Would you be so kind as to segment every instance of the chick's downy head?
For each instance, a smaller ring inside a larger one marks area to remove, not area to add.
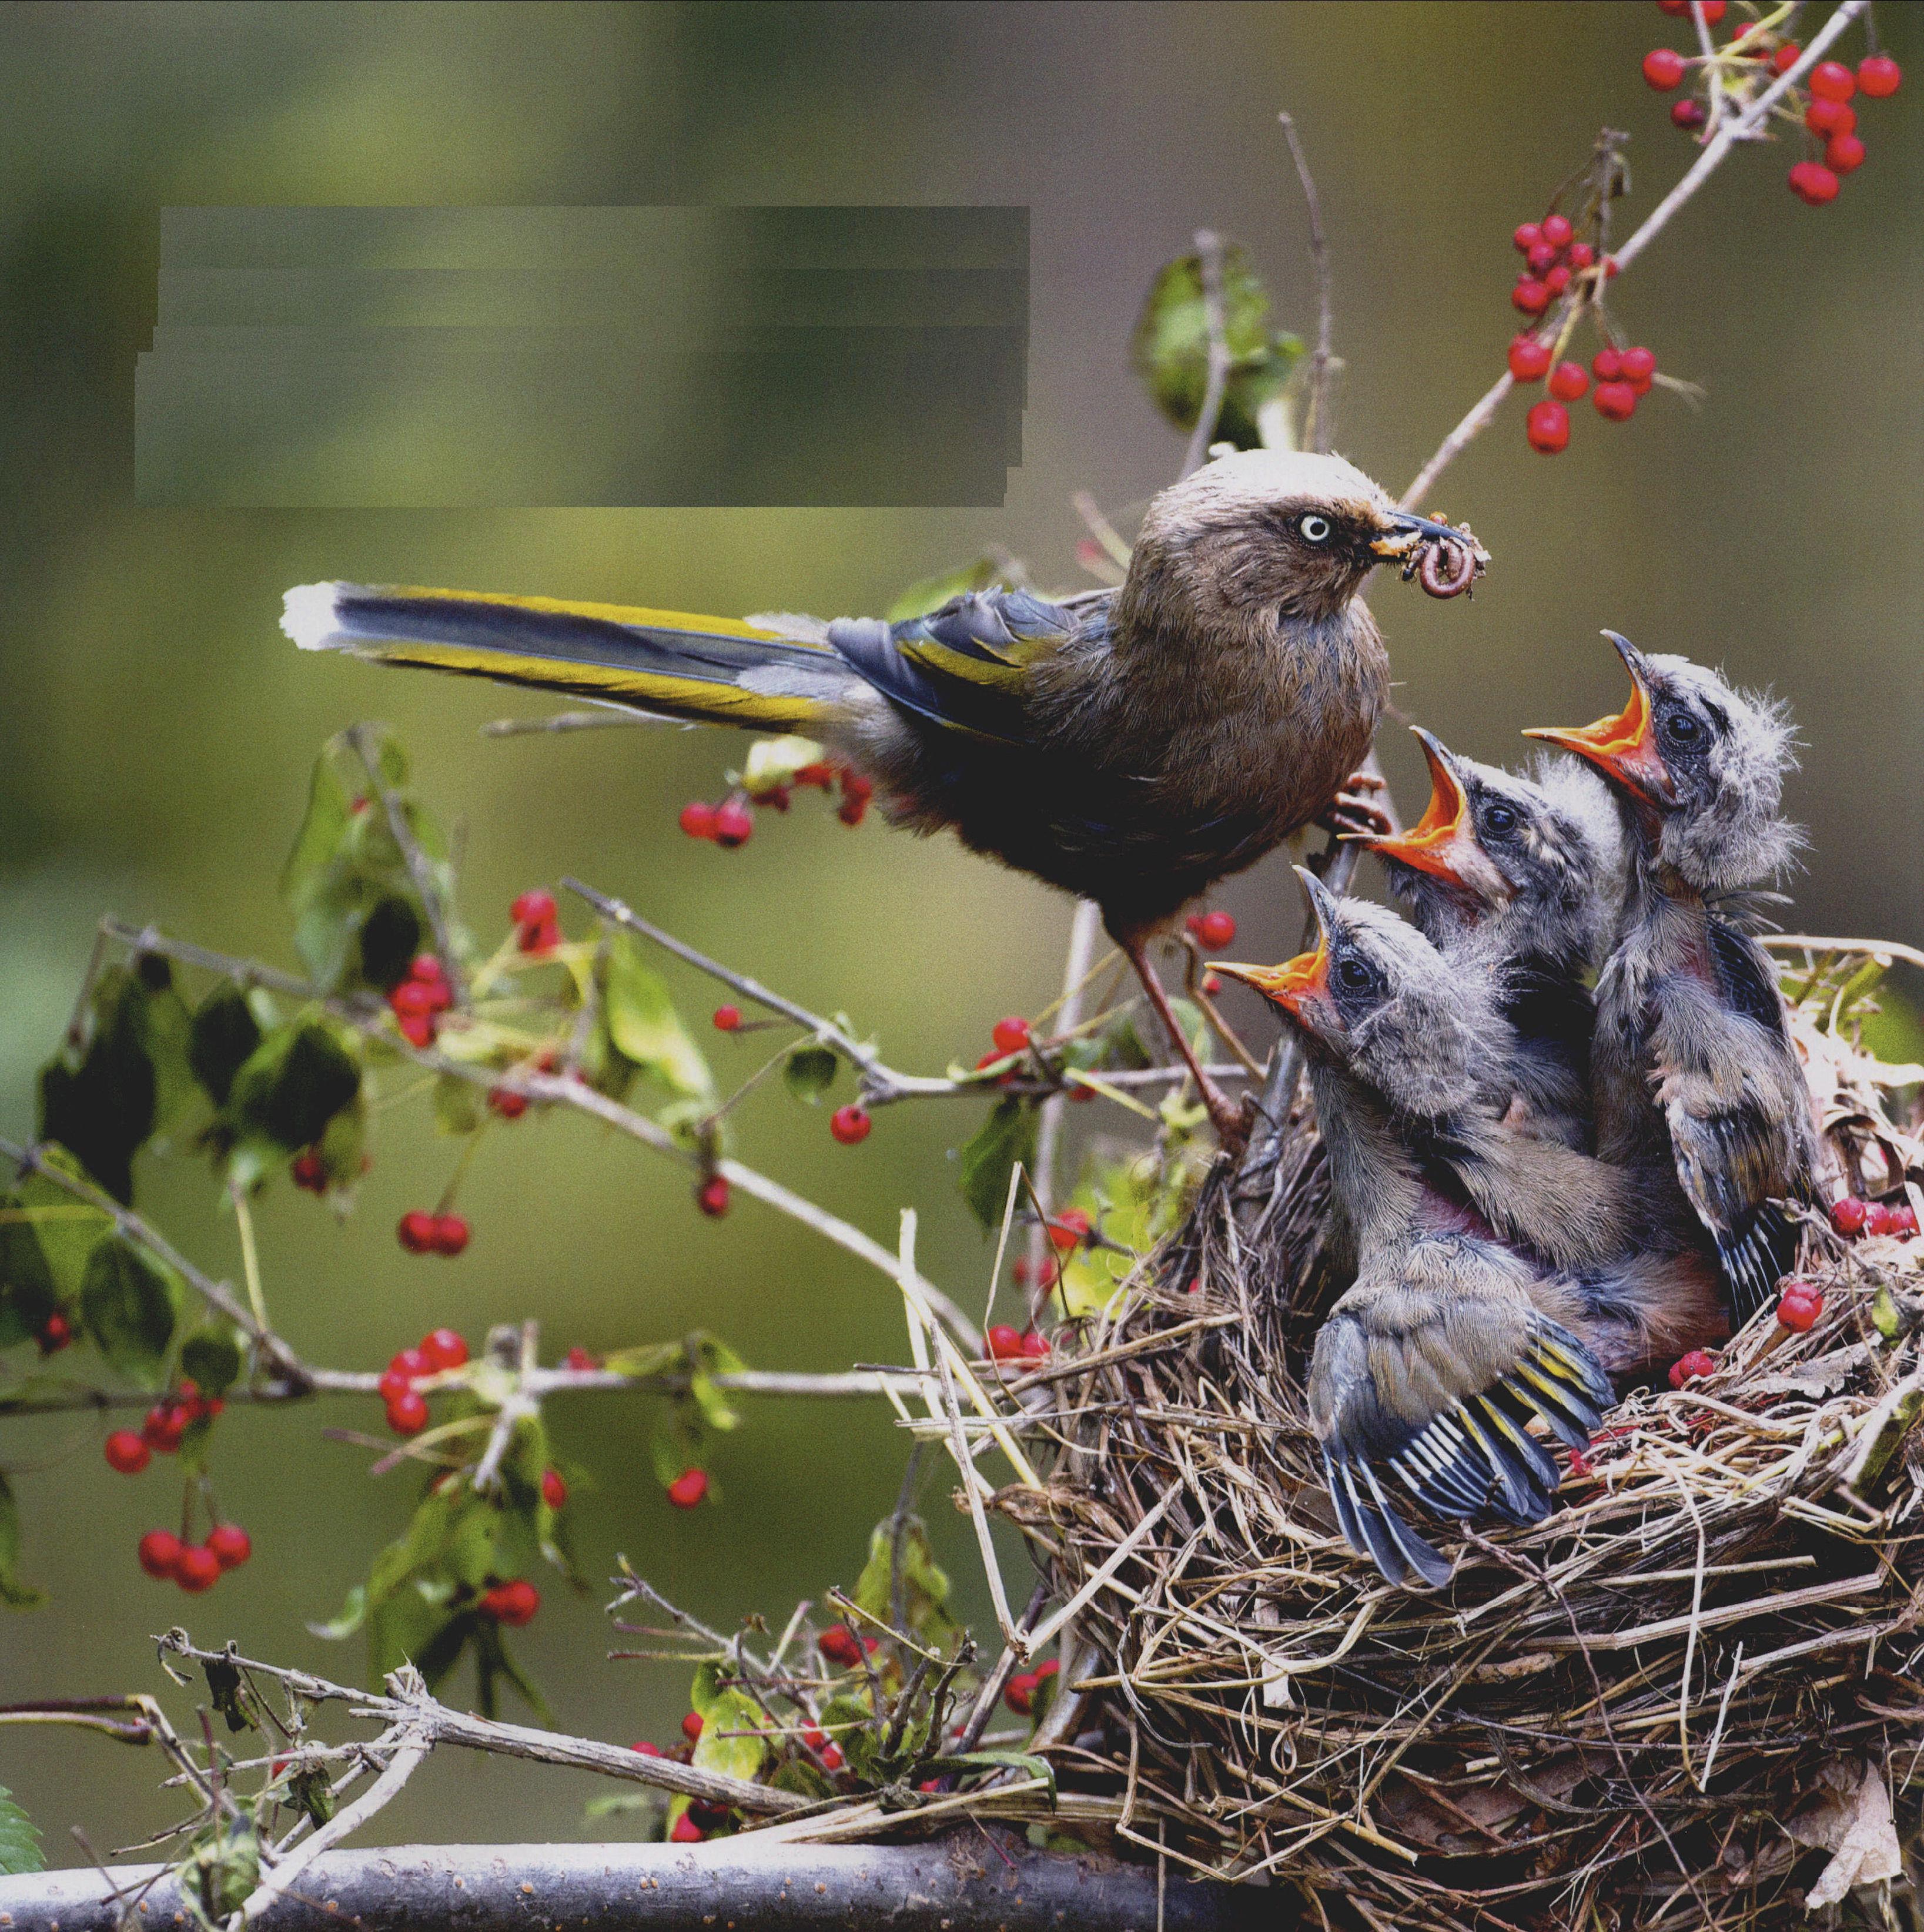
[[[1358,899],[1337,899],[1304,868],[1297,868],[1319,923],[1316,949],[1276,968],[1217,962],[1211,970],[1242,980],[1263,993],[1301,1031],[1313,1058],[1343,1069],[1379,1094],[1394,1111],[1412,1118],[1435,1118],[1460,1106],[1474,1085],[1478,1068],[1499,1050],[1500,1027],[1486,976],[1458,972],[1416,928],[1388,909]]]
[[[1632,692],[1624,711],[1583,728],[1541,728],[1527,734],[1559,745],[1589,760],[1625,801],[1642,856],[1670,868],[1692,887],[1706,892],[1733,890],[1777,874],[1790,862],[1801,835],[1779,815],[1784,775],[1795,766],[1794,734],[1784,704],[1769,696],[1741,692],[1717,673],[1678,656],[1644,654],[1616,633],[1606,632],[1631,674]]]

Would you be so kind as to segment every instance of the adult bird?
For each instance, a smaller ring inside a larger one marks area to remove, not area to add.
[[[1634,1197],[1620,1174],[1571,1149],[1510,1130],[1481,1087],[1481,1069],[1508,1048],[1487,983],[1456,970],[1414,928],[1384,908],[1334,898],[1303,873],[1320,932],[1316,950],[1278,968],[1215,964],[1263,992],[1301,1033],[1334,1193],[1356,1231],[1358,1275],[1318,1331],[1308,1380],[1309,1410],[1340,1523],[1348,1540],[1394,1582],[1445,1580],[1450,1564],[1391,1502],[1392,1479],[1427,1509],[1460,1520],[1484,1514],[1526,1523],[1547,1514],[1560,1478],[1548,1450],[1526,1426],[1534,1416],[1573,1449],[1584,1446],[1614,1395],[1604,1358],[1648,1349],[1632,1300],[1645,1284]]]
[[[1225,1138],[1239,1135],[1242,1119],[1198,1064],[1146,954],[1148,944],[1187,902],[1325,812],[1367,753],[1388,688],[1388,658],[1361,591],[1377,563],[1395,559],[1436,596],[1466,591],[1487,559],[1468,532],[1399,511],[1376,484],[1339,457],[1253,450],[1208,463],[1151,502],[1121,586],[1058,602],[1001,587],[955,598],[931,616],[902,622],[773,615],[742,621],[542,598],[324,583],[287,592],[282,627],[298,645],[500,680],[674,718],[806,733],[873,783],[890,818],[923,834],[951,829],[968,847],[1100,904],[1109,933],[1130,958]]]
[[[1515,1030],[1517,1052],[1511,1067],[1520,1126],[1582,1148],[1591,1144],[1591,1043],[1595,1013],[1589,977],[1601,968],[1614,939],[1622,895],[1622,839],[1616,806],[1604,784],[1575,760],[1547,760],[1528,778],[1455,754],[1421,728],[1414,728],[1428,762],[1433,790],[1421,820],[1405,832],[1364,839],[1385,865],[1392,893],[1407,904],[1418,928],[1460,970],[1481,974],[1492,982],[1499,1012]]]
[[[1646,656],[1616,632],[1605,632],[1630,672],[1631,695],[1624,710],[1581,729],[1545,728],[1529,732],[1589,759],[1618,793],[1635,856],[1621,937],[1598,982],[1595,1043],[1598,1150],[1607,1160],[1673,1179],[1715,1248],[1739,1321],[1763,1306],[1795,1260],[1798,1228],[1785,1205],[1811,1199],[1816,1146],[1808,1087],[1789,1036],[1784,1004],[1769,957],[1719,902],[1778,874],[1790,861],[1799,836],[1778,814],[1783,775],[1793,760],[1791,730],[1780,703],[1737,691],[1716,674],[1676,656]]]

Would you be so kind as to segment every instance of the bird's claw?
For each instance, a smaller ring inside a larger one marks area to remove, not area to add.
[[[1232,1102],[1214,1082],[1208,1082],[1202,1096],[1223,1150],[1233,1154],[1239,1153],[1249,1139],[1257,1111],[1252,1095]]]
[[[1383,792],[1385,782],[1374,774],[1360,771],[1350,776],[1317,818],[1318,824],[1341,837],[1384,838],[1394,833],[1395,826],[1386,812],[1372,802],[1368,794]]]

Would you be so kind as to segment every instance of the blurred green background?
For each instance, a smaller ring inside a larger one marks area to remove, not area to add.
[[[9,94],[0,159],[0,1131],[31,1132],[32,1072],[53,1044],[102,910],[284,963],[292,958],[272,884],[320,740],[362,716],[391,721],[413,750],[423,792],[467,828],[467,914],[491,941],[513,892],[572,869],[818,1008],[845,1007],[906,1067],[975,1055],[993,1018],[1052,995],[1068,914],[1049,893],[960,854],[801,808],[731,856],[680,838],[674,818],[740,750],[726,735],[613,732],[482,742],[476,726],[517,708],[507,694],[298,657],[275,628],[283,588],[322,576],[440,584],[716,610],[878,609],[910,581],[1004,544],[1052,587],[1076,586],[1074,490],[1090,488],[1126,529],[1181,453],[1127,374],[1127,334],[1152,272],[1206,222],[1250,247],[1290,326],[1314,328],[1299,198],[1274,115],[1297,114],[1321,185],[1337,277],[1338,447],[1397,490],[1502,365],[1514,224],[1535,216],[1605,122],[1631,130],[1634,224],[1694,154],[1637,71],[1649,45],[1686,44],[1652,4],[1353,5],[16,4],[0,16]],[[138,508],[131,497],[132,372],[153,323],[157,208],[168,203],[638,203],[1020,202],[1033,208],[1034,311],[1025,457],[1003,512],[201,512]],[[1831,208],[1813,212],[1784,190],[1788,146],[1739,154],[1616,290],[1625,327],[1707,393],[1700,412],[1658,393],[1622,428],[1580,408],[1570,452],[1547,461],[1525,450],[1520,403],[1459,463],[1434,502],[1472,522],[1496,560],[1473,604],[1436,604],[1386,581],[1375,594],[1409,712],[1479,756],[1511,757],[1519,726],[1587,719],[1620,701],[1620,674],[1598,627],[1722,662],[1791,700],[1808,742],[1790,806],[1813,832],[1794,919],[1807,929],[1924,939],[1917,770],[1920,338],[1917,16],[1887,6],[1879,23],[1913,77],[1862,117],[1871,159]],[[281,1325],[314,1359],[373,1366],[429,1324],[540,1315],[549,1345],[605,1347],[713,1325],[758,1365],[828,1368],[900,1355],[901,1318],[887,1284],[747,1202],[719,1224],[693,1213],[681,1172],[559,1118],[491,1136],[467,1194],[476,1238],[458,1264],[404,1256],[394,1220],[437,1194],[452,1156],[416,1116],[386,1120],[359,1216],[344,1231],[284,1187],[260,1210],[270,1297]],[[229,1415],[215,1464],[224,1504],[255,1534],[255,1562],[194,1604],[138,1574],[134,1540],[172,1512],[170,1475],[110,1476],[92,1423],[28,1421],[0,1432],[51,1610],[0,1622],[0,1696],[154,1688],[151,1633],[183,1616],[200,1635],[339,1673],[361,1658],[307,1635],[406,1514],[400,1479],[371,1484],[365,1454],[319,1434],[368,1408]],[[667,1508],[647,1471],[645,1404],[602,1396],[557,1408],[560,1443],[600,1480],[580,1512],[590,1573],[623,1550],[677,1598],[722,1623],[854,1580],[870,1525],[892,1504],[903,1449],[880,1410],[763,1403],[714,1460],[726,1504],[686,1516]],[[744,1111],[742,1154],[887,1240],[903,1204],[923,1211],[925,1266],[971,1304],[985,1292],[988,1255],[957,1200],[950,1152],[975,1124],[978,1102],[891,1109],[854,1151],[779,1094]],[[103,1742],[0,1728],[0,1771],[72,1862],[71,1822],[104,1850],[174,1815],[153,1764]],[[599,1606],[556,1588],[521,1646],[566,1725],[617,1739],[670,1734],[686,1691],[673,1672],[608,1662]],[[479,1760],[436,1762],[380,1822],[389,1840],[580,1836],[584,1782]],[[236,1244],[203,1166],[149,1165],[142,1203],[210,1270],[233,1270]],[[1247,958],[1289,950],[1298,906],[1280,860],[1227,889]],[[939,1479],[926,1501],[960,1577],[977,1570]],[[1418,762],[1393,732],[1385,754],[1405,798],[1418,802]],[[749,1066],[751,1044],[717,1042],[718,1064]]]

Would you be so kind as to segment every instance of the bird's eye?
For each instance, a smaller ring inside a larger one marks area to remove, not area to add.
[[[1328,541],[1332,533],[1333,526],[1330,519],[1321,514],[1312,513],[1302,517],[1298,520],[1297,529],[1304,541],[1314,544],[1320,544]]]
[[[1353,992],[1369,991],[1373,982],[1373,974],[1365,964],[1355,958],[1346,956],[1337,961],[1333,968],[1333,976],[1337,984],[1345,991]]]
[[[1483,829],[1488,832],[1505,834],[1514,830],[1517,823],[1517,814],[1512,807],[1503,803],[1491,803],[1485,807],[1482,818]]]
[[[1687,711],[1673,712],[1664,719],[1661,728],[1663,736],[1668,742],[1681,747],[1692,747],[1700,742],[1703,734],[1703,728],[1697,718]]]

